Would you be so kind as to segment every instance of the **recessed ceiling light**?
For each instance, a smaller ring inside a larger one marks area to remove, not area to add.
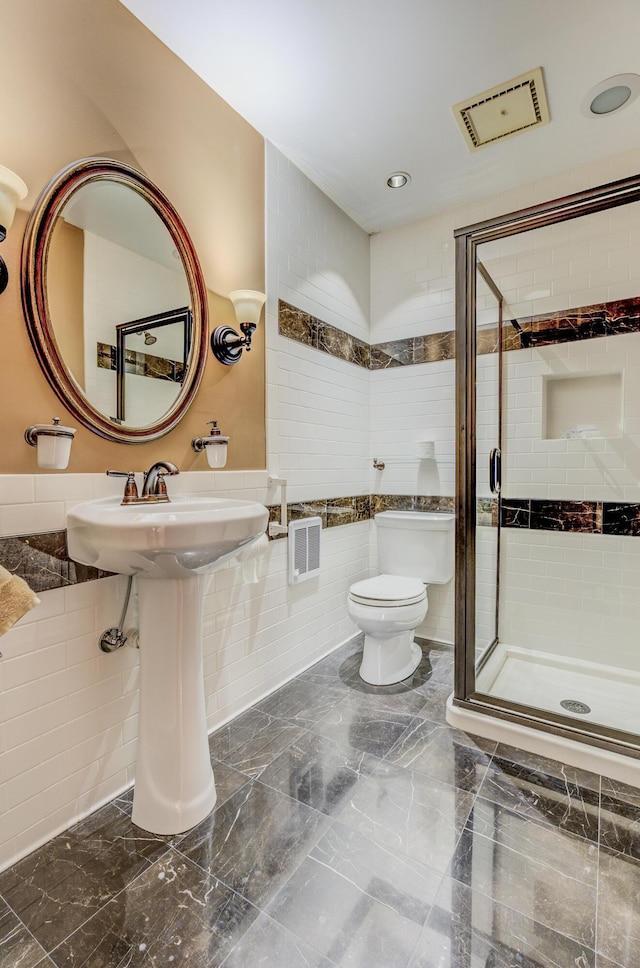
[[[388,187],[396,189],[404,187],[411,181],[410,175],[404,172],[393,172],[387,179],[386,183]]]
[[[609,78],[601,82],[589,91],[583,100],[581,106],[582,113],[588,117],[596,117],[613,113],[632,103],[640,93],[640,75],[634,74],[621,74]]]

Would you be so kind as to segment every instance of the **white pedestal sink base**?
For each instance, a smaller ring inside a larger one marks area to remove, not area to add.
[[[202,577],[195,576],[184,579],[138,579],[140,625],[140,696],[138,745],[132,821],[146,831],[161,834],[181,833],[197,824],[209,814],[216,801],[216,792],[208,745],[203,673],[202,642]]]

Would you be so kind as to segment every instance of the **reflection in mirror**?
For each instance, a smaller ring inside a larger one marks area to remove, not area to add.
[[[167,199],[140,173],[109,159],[88,159],[67,167],[45,188],[32,213],[25,237],[23,256],[23,298],[32,342],[47,378],[58,395],[84,424],[109,439],[142,442],[164,434],[180,419],[201,378],[206,342],[206,305],[204,285],[193,247],[183,226]]]

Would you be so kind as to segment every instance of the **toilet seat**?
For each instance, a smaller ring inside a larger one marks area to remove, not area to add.
[[[426,589],[424,584],[417,579],[394,575],[388,575],[384,574],[355,583],[350,590],[350,600],[356,603],[372,607],[398,607],[420,603],[426,599]]]

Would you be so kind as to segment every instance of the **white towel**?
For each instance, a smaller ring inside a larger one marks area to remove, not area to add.
[[[0,635],[4,634],[25,614],[41,602],[25,581],[17,575],[13,575],[0,565]]]

